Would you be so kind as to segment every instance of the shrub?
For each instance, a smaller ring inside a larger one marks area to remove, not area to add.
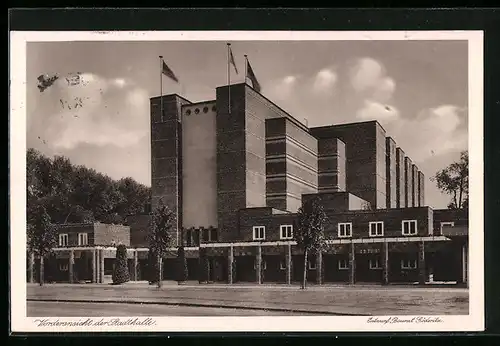
[[[188,273],[187,262],[186,260],[184,247],[180,247],[178,248],[177,259],[177,280],[178,282],[182,282],[186,281],[188,277]]]
[[[129,273],[127,255],[127,249],[125,245],[118,245],[116,252],[116,259],[112,277],[113,284],[121,284],[130,281],[130,277]]]

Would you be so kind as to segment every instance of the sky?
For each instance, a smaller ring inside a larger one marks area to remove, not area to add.
[[[434,208],[446,208],[450,196],[443,195],[429,178],[442,168],[459,158],[460,151],[467,149],[468,139],[468,52],[467,41],[234,41],[231,46],[239,73],[231,72],[231,83],[244,82],[244,53],[248,57],[264,95],[299,120],[313,126],[371,120],[377,120],[426,176],[425,189],[426,204]],[[65,155],[75,164],[86,165],[117,179],[129,176],[150,187],[149,98],[160,95],[160,82],[164,94],[177,93],[194,102],[215,99],[215,87],[227,85],[227,42],[208,41],[174,42],[90,42],[30,42],[27,46],[27,146],[35,148],[47,155]],[[159,55],[163,55],[166,62],[180,80],[179,85],[165,78],[161,83]],[[59,80],[42,92],[36,87],[41,74],[60,76]],[[80,84],[73,85],[71,77],[80,72]]]

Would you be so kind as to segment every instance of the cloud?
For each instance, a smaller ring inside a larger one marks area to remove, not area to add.
[[[272,81],[268,87],[265,88],[268,90],[269,95],[273,100],[282,101],[286,101],[290,99],[295,88],[297,83],[298,77],[299,76],[289,75],[280,79]]]
[[[145,90],[135,87],[130,83],[121,78],[113,79],[107,79],[93,73],[82,73],[77,82],[69,83],[63,77],[53,87],[38,95],[37,109],[31,112],[30,116],[39,118],[34,121],[44,126],[32,126],[28,133],[29,137],[37,136],[43,138],[49,147],[54,150],[74,148],[80,144],[87,144],[99,146],[112,145],[120,147],[127,147],[136,143],[148,133],[149,125],[149,110],[147,106],[148,96]]]
[[[321,70],[316,74],[313,85],[314,90],[322,92],[327,92],[331,91],[331,88],[336,84],[337,80],[337,75],[332,69],[326,68]]]
[[[388,76],[385,68],[381,63],[374,59],[367,57],[358,59],[350,71],[350,81],[354,90],[365,97],[381,102],[385,102],[391,99],[396,87],[395,81],[389,76]]]
[[[399,111],[394,107],[373,101],[369,100],[364,100],[364,107],[360,109],[357,113],[357,117],[361,120],[377,120],[384,124],[395,120],[399,118]]]
[[[468,134],[467,129],[460,125],[466,120],[466,109],[460,107],[455,105],[445,105],[422,110],[417,116],[411,119],[403,119],[390,125],[386,129],[389,133],[393,133],[396,140],[401,147],[407,148],[408,154],[414,161],[423,161],[433,156],[439,156],[466,149],[468,144]]]

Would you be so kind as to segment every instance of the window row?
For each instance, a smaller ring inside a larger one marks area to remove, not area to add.
[[[293,239],[293,225],[281,225],[280,228],[280,239],[285,240],[289,240]],[[265,226],[254,226],[253,229],[253,240],[265,240]]]
[[[403,220],[401,224],[401,230],[403,235],[417,235],[417,220]],[[374,221],[369,223],[368,229],[370,237],[384,236],[384,221]],[[337,229],[339,238],[347,238],[352,237],[352,223],[339,223]]]
[[[413,259],[403,259],[400,263],[401,269],[406,270],[413,269],[417,269],[417,260]],[[369,270],[381,270],[383,269],[379,258],[373,258],[369,260]],[[338,270],[349,270],[349,261],[346,259],[339,259],[337,262]],[[308,270],[316,270],[316,261],[308,260]],[[286,270],[286,264],[285,260],[280,260],[280,270]],[[262,269],[265,270],[267,269],[267,264],[265,260],[262,260],[261,265]],[[254,269],[258,268],[257,267],[256,262],[254,262]]]
[[[88,233],[78,233],[78,246],[84,246],[88,245]],[[69,237],[68,234],[64,233],[65,234],[61,233],[59,236],[58,242],[59,246],[63,247],[67,247],[68,245],[68,241]]]

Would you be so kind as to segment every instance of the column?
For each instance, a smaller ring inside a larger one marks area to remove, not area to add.
[[[424,241],[420,241],[422,242],[419,242],[418,261],[418,268],[419,284],[421,285],[425,285],[426,279],[426,274],[425,253],[425,246]]]
[[[228,282],[229,284],[233,284],[233,274],[234,256],[234,252],[233,245],[229,245],[231,246],[228,249]]]
[[[389,244],[386,239],[382,244],[381,258],[382,264],[383,275],[382,280],[382,284],[386,286],[389,282]]]
[[[74,251],[75,250],[71,249],[69,255],[68,271],[69,275],[69,283],[73,283],[74,281],[74,275],[73,271],[74,267]]]
[[[99,281],[100,283],[104,283],[104,250],[100,249],[99,252]]]
[[[286,284],[290,285],[292,280],[292,259],[291,244],[287,244],[289,245],[286,245],[285,262],[286,262]]]
[[[354,284],[355,284],[356,271],[355,251],[355,246],[353,242],[350,243],[349,260],[349,284],[353,285]]]
[[[29,256],[29,283],[34,283],[35,281],[35,277],[34,273],[35,269],[35,257],[34,252],[30,252],[28,256]]]
[[[136,248],[133,253],[134,258],[133,259],[133,280],[135,281],[139,281],[138,268],[138,251]]]
[[[92,283],[96,283],[97,281],[97,275],[96,271],[97,267],[96,256],[96,249],[93,249],[92,252]]]
[[[462,283],[467,283],[468,279],[467,281],[467,249],[465,245],[462,245],[461,249],[462,251],[461,257],[462,271]]]
[[[323,263],[322,256],[322,252],[323,251],[319,250],[316,255],[316,283],[320,285],[323,284],[323,274],[322,261]]]
[[[256,262],[256,280],[257,284],[261,284],[262,283],[262,279],[261,275],[262,273],[261,269],[262,263],[262,249],[260,243],[257,247]]]

